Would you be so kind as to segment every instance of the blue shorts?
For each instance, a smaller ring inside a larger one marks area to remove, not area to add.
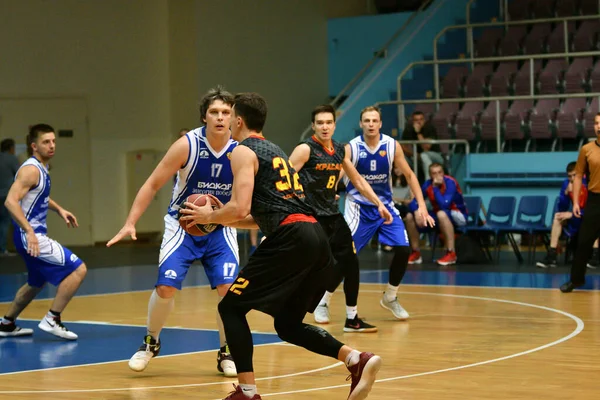
[[[210,284],[213,289],[222,284],[232,284],[237,275],[239,267],[239,253],[236,228],[220,227],[210,234],[205,236],[199,237],[189,235],[181,228],[178,221],[169,215],[165,215],[165,230],[160,250],[158,276],[156,285],[162,285],[174,287],[180,289],[190,266],[195,260],[201,260]]]
[[[13,236],[16,249],[24,260],[28,271],[28,278],[27,282],[29,286],[40,288],[47,282],[57,286],[84,262],[67,248],[44,234],[36,233],[39,245],[40,253],[38,257],[33,257],[27,253],[27,244],[26,235],[20,229],[16,228]]]
[[[575,236],[578,232],[581,226],[582,220],[582,218],[578,218],[574,216],[572,217],[566,221],[566,223],[563,227],[563,231],[567,236],[571,238]]]
[[[458,210],[441,210],[445,212],[455,229],[456,228],[465,227],[468,218],[462,213]],[[428,232],[432,230],[438,230],[440,225],[439,223],[439,219],[436,212],[429,210],[429,215],[433,218],[435,222],[435,226],[433,228],[428,226],[421,227],[417,226],[419,232]]]
[[[409,246],[409,239],[403,222],[397,209],[391,206],[386,206],[388,210],[393,216],[393,222],[386,226],[383,219],[379,214],[377,207],[370,205],[364,205],[347,199],[345,203],[345,210],[344,217],[351,231],[357,253],[367,244],[376,233],[379,233],[379,242],[384,245],[391,246]]]

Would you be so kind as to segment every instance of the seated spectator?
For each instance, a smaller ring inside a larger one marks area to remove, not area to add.
[[[435,127],[430,122],[426,122],[423,112],[419,111],[414,111],[412,115],[412,123],[407,123],[402,134],[402,140],[418,140],[437,139],[437,133]],[[425,172],[429,170],[430,165],[435,162],[444,165],[444,160],[439,145],[424,143],[417,145],[417,156],[420,163],[418,171],[421,180],[424,180]],[[402,147],[409,164],[412,165],[414,155],[413,152],[413,145],[403,143]]]
[[[582,218],[576,218],[569,210],[573,201],[573,182],[576,174],[575,170],[576,162],[570,162],[566,167],[567,176],[562,185],[559,196],[558,211],[554,216],[551,231],[550,247],[544,259],[535,264],[541,268],[557,267],[557,247],[560,236],[563,232],[568,238],[574,238],[577,234],[581,226]],[[579,197],[580,207],[582,214],[587,201],[588,194],[586,178],[584,176]],[[587,265],[590,268],[595,268],[599,265],[598,238],[594,243],[592,256]]]
[[[429,168],[430,179],[422,185],[423,198],[428,199],[433,209],[430,214],[436,221],[436,225],[442,234],[446,248],[446,254],[436,261],[443,266],[455,264],[457,259],[455,248],[455,227],[466,226],[468,216],[462,193],[459,185],[455,178],[444,174],[443,166],[438,163],[432,163]],[[416,219],[414,213],[418,207],[414,199],[409,206],[410,211],[404,220],[412,250],[409,260],[409,264],[420,264],[422,259],[419,247],[419,229],[423,232],[422,218]]]

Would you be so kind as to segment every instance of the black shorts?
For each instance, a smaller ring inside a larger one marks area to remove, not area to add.
[[[331,216],[325,216],[317,217],[317,219],[323,228],[328,238],[332,253],[336,261],[340,261],[346,258],[356,254],[351,232],[342,214],[338,214]]]
[[[234,302],[236,306],[246,310],[258,310],[274,317],[283,310],[288,309],[303,312],[313,312],[323,295],[332,272],[333,259],[325,233],[319,223],[303,222],[296,222],[280,226],[262,242],[251,256],[246,266],[242,268],[223,301]]]

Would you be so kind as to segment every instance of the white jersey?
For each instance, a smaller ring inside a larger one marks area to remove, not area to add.
[[[17,172],[17,176],[23,167],[31,165],[39,169],[39,177],[37,185],[29,190],[20,202],[21,208],[25,216],[35,233],[47,234],[47,223],[46,223],[50,193],[51,181],[50,177],[48,173],[47,167],[34,157],[31,157],[23,163]],[[15,228],[21,229],[16,223]]]

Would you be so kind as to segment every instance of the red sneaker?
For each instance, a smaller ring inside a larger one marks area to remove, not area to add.
[[[445,266],[449,265],[456,264],[457,260],[456,252],[452,251],[447,251],[445,255],[441,258],[436,261],[440,265]]]
[[[380,357],[371,353],[361,352],[359,362],[355,365],[347,368],[351,374],[346,380],[352,379],[350,392],[348,400],[361,400],[367,398],[368,395],[376,378],[377,373],[381,367],[382,361]]]
[[[408,260],[408,264],[420,264],[422,263],[422,259],[420,251],[412,251],[410,255]]]
[[[228,395],[224,400],[262,400],[261,396],[259,394],[255,394],[252,398],[247,397],[243,392],[241,386],[236,386],[235,384],[233,385],[235,390]]]

